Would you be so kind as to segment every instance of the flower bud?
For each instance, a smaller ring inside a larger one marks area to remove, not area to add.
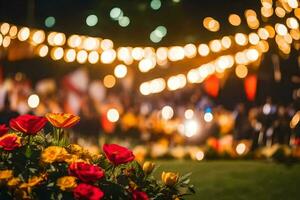
[[[150,174],[153,170],[155,166],[155,163],[148,161],[146,161],[143,165],[143,170],[146,174]]]
[[[163,172],[161,177],[164,184],[168,186],[172,186],[176,184],[178,181],[179,175],[178,173],[168,172]]]

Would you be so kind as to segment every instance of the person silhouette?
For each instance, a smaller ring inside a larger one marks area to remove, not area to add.
[[[5,125],[9,126],[9,123],[10,119],[17,117],[19,114],[19,113],[11,109],[10,102],[8,95],[6,95],[4,103],[4,107],[3,108],[0,112],[0,124],[7,124]]]

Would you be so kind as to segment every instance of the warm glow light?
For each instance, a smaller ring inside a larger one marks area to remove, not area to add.
[[[18,32],[18,28],[15,26],[11,26],[10,30],[9,31],[9,35],[11,38],[15,38]]]
[[[111,49],[106,49],[108,50],[103,51],[101,55],[101,62],[105,64],[109,64],[113,62],[114,61],[116,57],[116,53],[115,50]]]
[[[61,59],[64,55],[64,51],[63,48],[59,47],[56,47],[52,49],[51,52],[51,57],[53,60],[57,60]]]
[[[81,37],[78,35],[71,35],[68,40],[68,43],[69,47],[75,48],[80,46],[82,41]]]
[[[198,53],[202,56],[207,56],[209,54],[210,50],[208,46],[209,45],[204,44],[200,44],[198,48]]]
[[[287,27],[283,24],[278,23],[275,25],[275,29],[278,35],[284,36],[285,35],[288,33]]]
[[[155,59],[151,58],[145,58],[143,59],[139,62],[139,63],[138,67],[141,72],[145,72],[144,73],[149,71],[154,68],[156,64],[155,63]]]
[[[258,44],[258,43],[260,39],[258,35],[259,34],[254,33],[250,33],[249,36],[249,40],[250,44],[254,45]]]
[[[235,26],[239,26],[241,23],[241,18],[236,14],[231,14],[230,16],[229,14],[228,20],[231,25]]]
[[[118,78],[124,78],[126,76],[127,72],[127,67],[125,66],[126,65],[120,64],[116,66],[114,70],[114,75]]]
[[[194,116],[194,111],[191,109],[187,109],[184,114],[185,118],[188,119],[192,119]]]
[[[265,40],[268,39],[269,35],[269,32],[264,28],[259,28],[258,31],[258,35],[261,39]]]
[[[273,38],[275,35],[275,31],[273,27],[269,25],[265,26],[265,28],[267,31],[270,38]]]
[[[213,119],[213,114],[209,112],[206,112],[204,115],[204,121],[207,122],[211,122]]]
[[[239,143],[236,147],[236,151],[238,155],[241,155],[245,153],[246,149],[246,145],[243,143]]]
[[[168,106],[164,106],[162,109],[161,114],[163,119],[165,120],[169,120],[173,117],[174,113],[173,109],[171,108],[173,107]]]
[[[145,82],[141,84],[139,88],[141,94],[146,95],[152,94],[151,93],[150,83],[149,82]]]
[[[275,12],[275,13],[278,17],[283,18],[286,14],[285,10],[284,9],[280,7],[276,7]]]
[[[85,50],[94,50],[98,49],[100,45],[100,41],[96,38],[90,37],[86,37],[88,38],[85,38],[83,42],[83,46]]]
[[[132,59],[131,54],[131,52],[129,48],[125,47],[122,47],[118,49],[117,52],[117,56],[120,61],[124,61],[124,62],[128,61]]]
[[[28,39],[30,35],[30,29],[26,27],[22,27],[24,28],[21,28],[18,34],[18,38],[20,41],[24,41]]]
[[[221,40],[212,40],[209,44],[210,48],[212,52],[217,52],[221,51],[222,47],[222,45],[220,41]]]
[[[241,79],[246,77],[248,73],[248,68],[244,65],[237,65],[235,69],[236,76],[239,78],[241,78]]]
[[[84,50],[80,50],[77,54],[77,55],[76,59],[78,63],[82,64],[85,63],[88,57],[88,55],[86,51]]]
[[[167,60],[168,56],[168,48],[164,47],[159,47],[156,52],[156,56],[158,60],[163,61]]]
[[[297,0],[287,0],[287,2],[290,7],[294,9],[298,7],[299,5]]]
[[[192,119],[188,120],[187,119],[184,123],[184,135],[187,137],[192,137],[196,135],[199,131],[199,125],[197,121]]]
[[[4,48],[6,48],[10,45],[11,41],[11,40],[9,36],[5,36],[3,39],[2,44]]]
[[[101,45],[100,45],[103,50],[106,50],[114,48],[113,47],[113,42],[112,41],[108,39],[105,39],[101,41]]]
[[[203,79],[200,75],[199,71],[196,69],[192,69],[188,72],[187,77],[188,81],[191,83],[200,83]]]
[[[200,151],[196,152],[195,156],[196,160],[200,161],[204,159],[205,155],[203,151]]]
[[[110,88],[111,88],[115,85],[116,81],[115,77],[111,75],[106,75],[103,80],[103,83],[105,87]]]
[[[245,46],[246,45],[248,41],[247,42],[247,37],[244,35],[246,34],[238,33],[235,35],[235,41],[238,45],[243,46]]]
[[[299,24],[296,18],[292,17],[291,17],[287,19],[286,22],[287,26],[291,29],[298,29],[299,28]]]
[[[274,12],[273,8],[271,7],[262,7],[261,9],[261,13],[263,17],[268,18],[272,16]]]
[[[10,26],[8,23],[3,23],[2,25],[1,23],[0,32],[4,35],[5,35],[9,32]]]
[[[44,31],[40,30],[36,31],[33,33],[32,40],[35,44],[42,44],[40,43],[44,42],[45,38],[45,34]]]
[[[53,45],[57,46],[61,46],[65,44],[66,38],[65,34],[63,33],[56,33],[53,39]]]
[[[203,21],[203,26],[210,31],[215,32],[219,30],[220,29],[220,25],[219,22],[211,17],[206,17]]]
[[[225,36],[221,39],[221,43],[223,47],[223,48],[227,49],[231,47],[231,42],[232,44],[230,37],[226,36]]]
[[[99,55],[97,51],[91,51],[88,56],[88,59],[89,63],[93,64],[97,63],[99,59]]]
[[[64,60],[67,62],[73,62],[76,58],[76,51],[73,49],[69,49],[65,51]]]
[[[173,46],[175,47],[171,47],[169,50],[168,55],[169,60],[174,61],[182,60],[184,57],[185,53],[183,48],[179,46]]]
[[[40,57],[45,57],[48,53],[49,50],[47,45],[41,45],[38,49],[38,53]]]
[[[144,56],[144,52],[143,48],[139,47],[135,47],[135,49],[134,47],[131,53],[131,57],[132,56],[134,60],[138,60],[138,61],[142,59]]]
[[[193,44],[188,44],[184,46],[184,53],[187,58],[191,58],[195,57],[197,53],[197,49],[195,45]]]
[[[33,95],[30,95],[27,101],[28,105],[30,108],[34,108],[38,107],[38,106],[40,102],[39,96],[35,94],[31,94]]]
[[[186,85],[186,77],[182,74],[178,74],[180,75],[172,76],[170,77],[167,82],[168,88],[170,90],[176,90],[182,88]]]
[[[246,50],[246,55],[247,59],[249,59],[251,61],[256,61],[257,60],[259,56],[259,52],[255,49],[248,49],[250,50]]]
[[[119,119],[119,113],[117,109],[113,108],[112,108],[108,110],[107,115],[107,119],[111,122],[117,122]]]

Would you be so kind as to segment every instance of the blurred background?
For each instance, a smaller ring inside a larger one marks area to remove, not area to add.
[[[300,61],[299,0],[264,0],[258,1],[228,0],[224,1],[216,0],[205,1],[189,0],[133,0],[129,1],[113,0],[48,0],[0,0],[0,123],[8,123],[10,118],[27,113],[43,115],[49,112],[65,112],[81,116],[81,122],[71,132],[72,139],[93,151],[98,151],[99,145],[105,142],[117,142],[134,149],[138,159],[168,157],[181,159],[186,158],[200,160],[207,158],[237,158],[249,156],[253,157],[270,157],[279,149],[283,149],[284,155],[299,157],[300,133]]]

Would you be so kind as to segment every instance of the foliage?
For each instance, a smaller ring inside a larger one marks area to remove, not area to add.
[[[15,121],[18,127],[11,125],[11,129],[0,137],[0,199],[54,199],[86,199],[90,200],[103,199],[181,199],[186,195],[194,193],[193,187],[189,183],[189,179],[190,173],[179,177],[178,173],[166,172],[162,180],[156,180],[152,174],[154,167],[154,163],[146,162],[143,166],[134,160],[134,156],[126,159],[126,155],[131,155],[131,151],[115,144],[112,152],[105,152],[105,154],[93,154],[76,144],[69,144],[66,130],[63,124],[68,124],[68,129],[70,126],[70,117],[75,117],[70,115],[61,115],[55,116],[55,113],[48,121],[53,125],[53,131],[49,133],[44,133],[43,129],[28,133],[19,131],[28,126],[28,121],[26,117],[19,121]],[[111,162],[112,158],[111,156],[115,156],[114,159],[118,159],[118,164]],[[68,119],[68,123],[58,123]],[[73,125],[79,121],[76,117]]]

